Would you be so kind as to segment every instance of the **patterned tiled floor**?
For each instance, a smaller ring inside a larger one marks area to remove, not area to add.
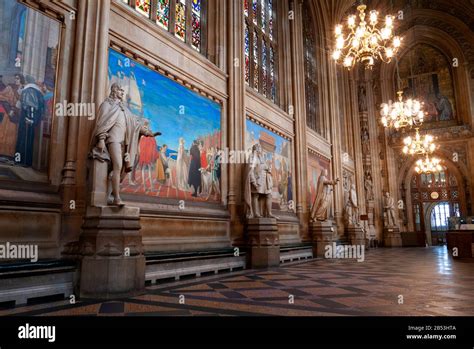
[[[0,315],[90,315],[113,316],[231,316],[274,315],[297,316],[347,316],[362,315],[387,316],[392,315],[437,316],[442,315],[451,316],[474,315],[474,261],[454,261],[448,255],[445,247],[428,248],[380,249],[367,251],[364,263],[353,260],[314,260],[266,270],[251,270],[147,287],[146,295],[108,302],[93,300],[82,300],[72,305],[66,301],[22,307],[0,311]]]

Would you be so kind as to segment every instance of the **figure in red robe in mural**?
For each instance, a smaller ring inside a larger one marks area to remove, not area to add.
[[[143,137],[140,139],[139,150],[139,158],[138,165],[141,169],[141,174],[142,182],[145,192],[147,191],[147,179],[145,174],[148,173],[149,191],[153,191],[153,185],[152,168],[155,163],[159,157],[159,154],[155,138],[151,137]],[[148,127],[149,125],[149,120],[145,121],[145,126]]]

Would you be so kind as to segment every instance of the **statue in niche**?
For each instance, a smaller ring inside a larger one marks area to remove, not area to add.
[[[386,214],[386,226],[389,227],[394,227],[396,226],[395,219],[395,202],[393,197],[391,197],[390,193],[386,192],[384,197],[384,201],[383,206],[384,204],[384,210]]]
[[[367,126],[364,126],[362,130],[361,138],[363,154],[368,156],[370,153],[370,139],[368,130]]]
[[[359,112],[366,112],[367,110],[367,102],[366,89],[364,85],[362,83],[360,86],[359,84],[358,97]]]
[[[328,211],[331,205],[333,187],[339,182],[339,178],[333,181],[328,179],[328,173],[327,169],[323,169],[317,183],[316,197],[312,206],[311,213],[311,222],[320,221],[326,221],[328,218]]]
[[[268,164],[262,150],[261,145],[258,143],[253,145],[252,150],[245,180],[244,197],[247,210],[247,218],[259,218],[263,217],[270,218],[278,218],[272,214],[272,196],[273,182],[271,165]]]
[[[160,132],[153,133],[149,128],[145,126],[143,120],[133,116],[123,103],[124,90],[120,84],[114,83],[111,87],[111,91],[109,97],[100,105],[96,124],[92,134],[91,149],[91,157],[96,160],[109,163],[108,174],[108,188],[107,192],[112,195],[113,199],[108,202],[119,207],[124,206],[120,196],[120,184],[126,174],[132,172],[138,152],[139,143],[141,136],[151,137],[155,137],[161,134]]]
[[[373,184],[372,176],[370,171],[366,171],[365,177],[364,180],[364,186],[366,195],[366,199],[369,200],[369,201],[374,199]]]
[[[349,189],[345,193],[345,207],[346,221],[348,226],[359,225],[359,212],[357,194],[355,183],[351,183]],[[353,180],[348,180],[351,182]]]

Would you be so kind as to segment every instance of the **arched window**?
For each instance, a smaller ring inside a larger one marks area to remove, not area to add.
[[[276,11],[276,0],[244,0],[245,28],[245,80],[248,85],[258,92],[277,104],[278,79],[277,68],[277,38],[275,25]]]
[[[197,51],[205,55],[206,53],[204,42],[206,0],[121,0],[128,4],[142,15],[150,19],[164,29],[171,33],[180,40],[188,44]]]
[[[308,127],[320,134],[322,134],[322,129],[320,119],[318,114],[319,104],[319,91],[317,79],[318,74],[317,69],[316,54],[316,34],[314,28],[314,19],[311,15],[311,8],[308,0],[303,3],[303,22],[304,56],[305,82],[306,117]]]

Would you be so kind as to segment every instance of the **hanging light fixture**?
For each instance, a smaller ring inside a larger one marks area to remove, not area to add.
[[[381,121],[384,127],[397,129],[409,127],[419,126],[423,123],[425,112],[423,111],[424,103],[414,98],[408,98],[405,102],[403,99],[403,92],[401,89],[401,81],[398,58],[396,58],[397,88],[398,101],[394,103],[390,100],[389,103],[385,103],[381,104]]]
[[[434,136],[427,134],[422,137],[419,132],[418,128],[416,128],[416,133],[414,139],[410,136],[406,137],[403,142],[404,142],[403,153],[411,155],[420,155],[431,154],[438,148],[434,142]]]
[[[425,173],[433,173],[442,171],[441,160],[433,157],[431,159],[428,155],[423,159],[419,159],[416,163],[415,170],[418,174]]]
[[[390,100],[388,104],[384,102],[381,106],[381,121],[384,127],[389,128],[395,128],[396,130],[407,127],[419,126],[423,123],[425,114],[423,108],[424,103],[410,98],[403,102],[403,91],[398,91],[398,101],[394,103]]]
[[[385,18],[385,26],[379,25],[379,15],[378,11],[373,10],[369,12],[368,24],[366,20],[366,5],[362,4],[357,7],[359,20],[357,24],[357,15],[352,15],[348,17],[346,30],[342,24],[337,25],[335,29],[336,47],[332,55],[334,60],[338,63],[349,69],[353,67],[356,62],[364,63],[366,68],[371,69],[378,58],[385,63],[390,63],[393,57],[397,54],[402,42],[402,38],[394,35],[394,16],[388,15]]]

